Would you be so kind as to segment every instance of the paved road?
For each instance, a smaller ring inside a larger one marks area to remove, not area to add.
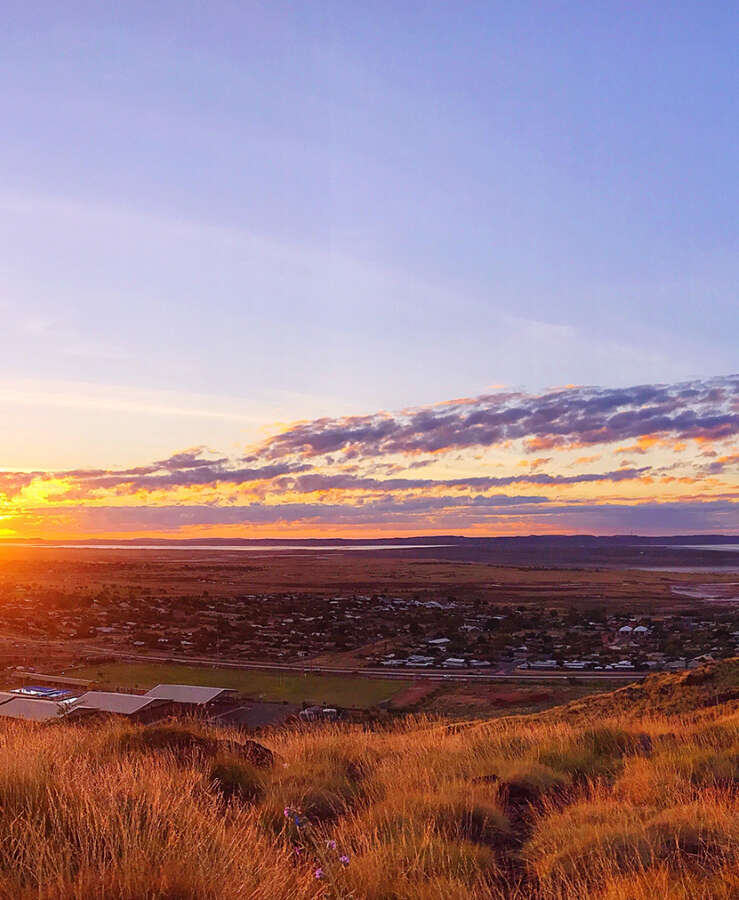
[[[643,679],[647,673],[631,672],[555,671],[546,670],[530,671],[478,671],[467,669],[461,670],[370,667],[364,668],[304,664],[272,663],[256,661],[230,660],[212,657],[175,656],[168,654],[140,654],[107,648],[85,647],[85,651],[118,657],[126,661],[173,663],[262,671],[304,674],[355,675],[366,677],[407,680],[413,678],[475,682],[480,681],[500,681],[557,680],[576,678],[598,679],[608,681],[631,681]]]
[[[126,661],[148,663],[169,663],[283,673],[339,675],[404,680],[416,678],[420,679],[471,682],[497,682],[556,681],[571,678],[620,682],[627,682],[644,679],[646,672],[602,672],[575,670],[552,671],[548,670],[513,671],[509,670],[439,669],[399,667],[359,667],[316,665],[309,663],[273,663],[261,661],[249,661],[208,657],[180,656],[169,654],[144,654],[108,647],[86,645],[76,648],[79,652],[117,658]],[[0,639],[8,640],[21,644],[33,644],[60,651],[69,651],[69,644],[63,641],[56,641],[7,635],[0,635]]]

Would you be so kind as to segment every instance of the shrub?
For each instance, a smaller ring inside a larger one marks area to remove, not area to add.
[[[512,831],[510,823],[495,799],[495,790],[486,792],[479,789],[472,789],[464,783],[448,784],[439,792],[413,792],[407,795],[391,796],[371,805],[349,821],[347,836],[352,842],[354,834],[374,834],[378,840],[388,841],[400,838],[411,838],[427,832],[449,840],[462,840],[494,847],[506,846],[511,842]]]
[[[735,717],[714,723],[697,731],[693,737],[693,741],[700,746],[710,747],[715,750],[727,750],[739,748],[739,714]]]
[[[564,741],[544,747],[539,757],[540,762],[580,780],[596,777],[612,777],[622,768],[624,755],[631,754],[644,753],[645,743],[638,734],[607,726],[588,729],[569,737]]]
[[[235,760],[223,759],[215,762],[211,767],[209,773],[209,781],[226,800],[234,799],[252,803],[261,799],[264,794],[264,782],[261,774],[254,766]]]
[[[509,805],[535,804],[547,795],[552,796],[559,794],[572,783],[568,773],[558,772],[551,768],[540,763],[517,764],[509,768],[504,779],[499,782],[500,795],[503,802]]]
[[[522,856],[532,872],[544,885],[555,890],[575,882],[583,887],[583,897],[591,887],[624,870],[642,868],[648,865],[652,857],[651,848],[646,837],[641,814],[637,809],[605,799],[594,798],[574,805],[560,812],[539,819],[529,840],[523,848]]]
[[[638,807],[656,807],[678,801],[689,802],[693,799],[693,790],[690,784],[674,767],[662,765],[659,760],[648,760],[641,758],[633,758],[626,761],[623,772],[614,785],[614,796]]]
[[[249,761],[252,765],[262,768],[268,768],[274,763],[274,756],[271,750],[252,740],[241,741],[216,737],[179,724],[166,724],[124,731],[113,743],[114,750],[125,753],[143,753],[166,752],[182,763],[189,763],[195,755],[211,757],[221,753],[229,753]]]
[[[728,750],[714,751],[710,749],[692,748],[687,748],[671,757],[670,763],[681,776],[690,780],[693,784],[702,786],[717,785],[733,785],[739,781],[739,750]]]
[[[706,876],[698,872],[682,870],[678,871],[664,864],[641,872],[615,878],[597,895],[597,900],[677,900],[734,900],[739,894],[739,875],[736,871],[726,870],[714,876]]]
[[[479,885],[479,896],[486,896],[482,889],[487,877],[497,873],[496,857],[488,848],[463,841],[445,841],[428,831],[387,842],[377,842],[369,840],[341,875],[338,891],[340,897],[356,897],[365,900],[394,900],[401,897],[469,897],[473,885]],[[448,895],[443,892],[451,886],[454,893]],[[467,895],[461,889],[461,885],[466,887]]]
[[[113,747],[122,752],[148,753],[165,751],[173,754],[176,758],[189,757],[194,753],[209,755],[216,753],[218,748],[218,741],[203,735],[187,727],[181,725],[167,724],[129,730],[117,735]]]
[[[491,846],[500,846],[508,843],[511,833],[511,826],[503,811],[493,800],[475,794],[460,786],[456,788],[451,787],[442,793],[418,799],[410,804],[410,814],[424,822],[428,822],[441,835],[450,839],[460,839]]]
[[[663,859],[673,859],[686,856],[695,857],[702,867],[716,869],[726,862],[739,858],[739,807],[704,800],[687,805],[676,806],[661,812],[647,822],[646,834],[655,857]]]
[[[270,791],[261,813],[262,822],[266,828],[274,833],[280,833],[285,826],[283,811],[286,807],[298,809],[304,817],[314,824],[331,822],[363,803],[368,795],[365,777],[370,767],[370,761],[348,751],[343,746],[346,742],[344,735],[335,743],[321,735],[314,744],[301,744],[302,753],[293,756],[275,769]]]

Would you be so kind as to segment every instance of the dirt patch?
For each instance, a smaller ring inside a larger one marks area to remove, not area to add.
[[[413,684],[407,688],[401,691],[392,698],[389,704],[389,708],[397,710],[409,710],[418,707],[421,703],[440,691],[440,686],[436,683],[428,681],[422,681]]]

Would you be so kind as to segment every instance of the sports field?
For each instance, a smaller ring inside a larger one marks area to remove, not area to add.
[[[349,707],[367,708],[386,700],[409,686],[411,681],[369,678],[358,676],[328,676],[313,674],[304,675],[289,673],[251,671],[247,670],[160,663],[106,663],[73,670],[74,677],[90,679],[100,688],[125,688],[146,690],[160,683],[197,684],[234,689],[252,698],[273,701],[323,703]]]

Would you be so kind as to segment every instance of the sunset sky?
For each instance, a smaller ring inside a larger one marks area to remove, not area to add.
[[[0,173],[0,538],[357,536],[431,534],[739,532],[739,237],[737,3],[669,3],[195,2],[58,3],[9,1],[0,31]]]

